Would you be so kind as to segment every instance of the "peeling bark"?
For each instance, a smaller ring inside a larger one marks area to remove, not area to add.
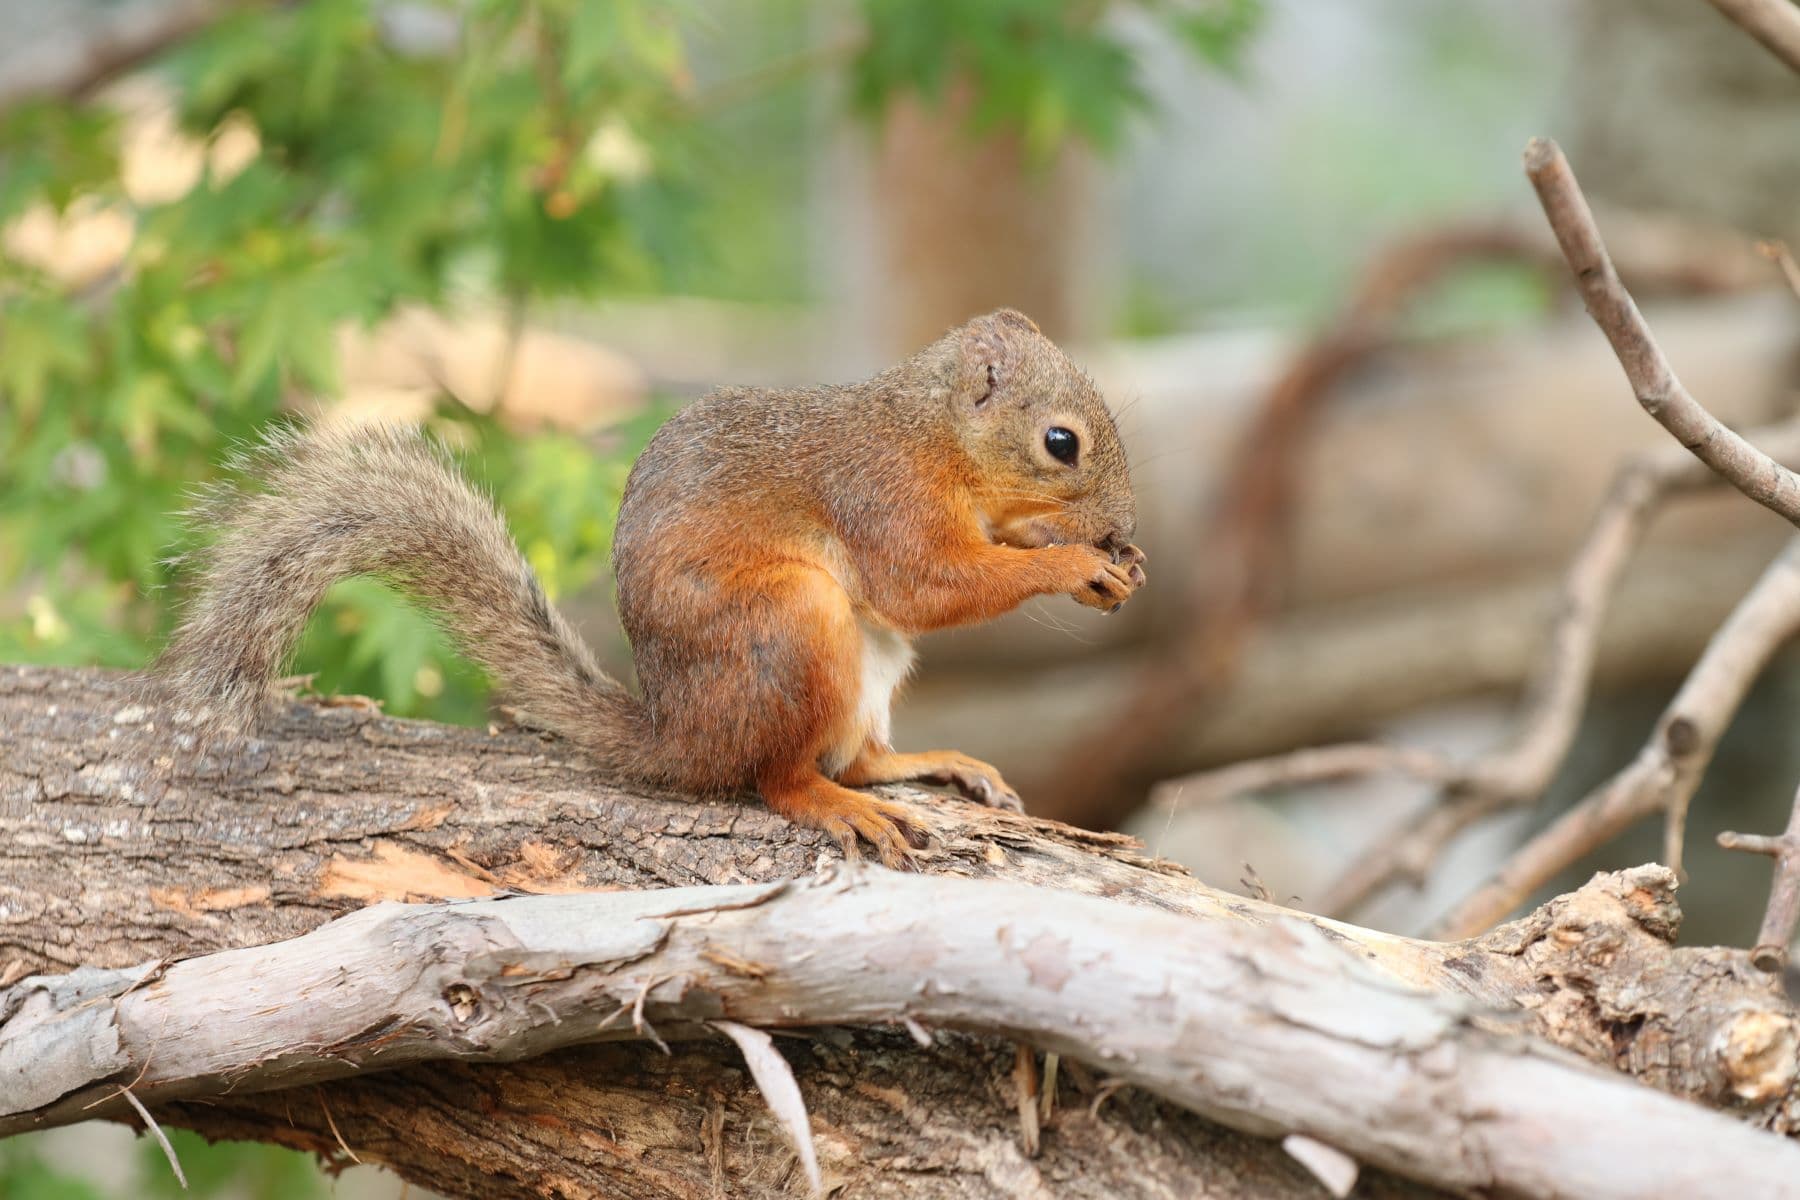
[[[1400,987],[1363,965],[1356,942],[1294,916],[1270,925],[1160,913],[1096,897],[993,881],[926,879],[848,863],[800,882],[500,899],[460,904],[377,904],[297,939],[120,971],[28,978],[0,995],[0,1134],[123,1112],[127,1085],[140,1102],[205,1099],[300,1086],[444,1058],[509,1062],[600,1039],[696,1037],[720,1019],[765,1028],[920,1022],[1030,1040],[1250,1134],[1300,1133],[1362,1160],[1465,1195],[1564,1196],[1624,1200],[1655,1194],[1777,1196],[1800,1171],[1800,1148],[1483,1022],[1463,998]],[[1793,1059],[1793,1031],[1774,1051]]]
[[[191,757],[161,714],[138,703],[119,675],[4,667],[0,688],[0,985],[84,966],[116,968],[292,937],[375,900],[770,881],[807,875],[836,848],[753,805],[624,793],[597,778],[565,750],[536,738],[387,720],[354,705],[293,704],[264,737],[224,757]],[[732,1194],[781,1194],[793,1158],[746,1082],[734,1048],[720,1039],[682,1045],[673,1061],[640,1044],[579,1048],[508,1066],[435,1065],[211,1103],[151,1105],[158,1119],[218,1136],[257,1136],[332,1152],[327,1106],[357,1154],[387,1160],[409,1178],[461,1195],[712,1195],[715,1165]],[[1271,1143],[1229,1135],[1157,1100],[1115,1097],[1089,1118],[1097,1081],[1063,1072],[1063,1106],[1047,1126],[1040,1160],[1019,1151],[1009,1045],[944,1033],[932,1053],[916,1053],[902,1036],[860,1029],[783,1040],[812,1111],[826,1173],[868,1195],[1185,1195],[1204,1185],[1220,1195],[1309,1195],[1316,1186]],[[1783,1131],[1795,1126],[1791,1007],[1737,951],[1672,949],[1672,880],[1649,869],[1607,878],[1478,943],[1428,944],[1321,922],[1392,980],[1516,1014],[1508,1024]],[[1255,928],[1293,919],[1279,908],[1213,891],[1120,839],[896,791],[916,803],[938,839],[923,866],[933,874],[1012,880]]]

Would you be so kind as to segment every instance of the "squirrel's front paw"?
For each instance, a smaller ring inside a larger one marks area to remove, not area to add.
[[[1095,560],[1084,585],[1071,593],[1079,603],[1110,613],[1117,611],[1147,580],[1142,564],[1147,557],[1135,545],[1128,545],[1109,553],[1094,549]]]

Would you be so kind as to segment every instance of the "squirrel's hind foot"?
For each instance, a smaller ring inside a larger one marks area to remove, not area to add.
[[[824,831],[838,841],[848,859],[860,859],[859,839],[873,847],[883,864],[897,870],[914,869],[913,850],[924,848],[929,838],[905,807],[849,789],[815,771],[790,780],[764,780],[758,789],[770,808],[799,825]]]

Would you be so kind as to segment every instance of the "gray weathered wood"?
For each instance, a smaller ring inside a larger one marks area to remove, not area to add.
[[[1517,1036],[1483,1028],[1469,1003],[1397,987],[1316,925],[1295,917],[1268,925],[1158,913],[1113,901],[1005,883],[922,878],[847,864],[803,882],[503,899],[455,905],[378,904],[298,939],[118,974],[114,999],[96,1003],[90,981],[22,980],[0,1002],[14,1010],[0,1034],[0,1132],[85,1118],[131,1066],[143,1100],[197,1098],[300,1084],[443,1057],[507,1062],[598,1039],[693,1034],[717,1018],[770,1027],[914,1020],[1018,1038],[1088,1061],[1210,1117],[1255,1134],[1302,1133],[1368,1162],[1466,1194],[1605,1197],[1780,1196],[1800,1174],[1800,1147]]]

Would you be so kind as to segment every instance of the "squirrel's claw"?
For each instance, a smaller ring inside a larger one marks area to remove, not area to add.
[[[1022,802],[1017,792],[1006,783],[996,768],[987,763],[956,751],[931,752],[940,764],[936,769],[923,773],[916,777],[922,781],[952,787],[966,799],[992,808],[1023,813]]]
[[[853,861],[862,858],[862,843],[871,847],[884,865],[897,870],[915,869],[912,852],[928,845],[928,836],[901,806],[829,784],[831,791],[815,793],[805,805],[772,805],[799,823],[820,829],[838,842],[846,858]]]
[[[1074,593],[1074,598],[1084,604],[1110,614],[1117,611],[1147,580],[1142,565],[1145,555],[1134,546],[1126,546],[1099,558],[1092,575],[1088,578],[1085,589]]]

